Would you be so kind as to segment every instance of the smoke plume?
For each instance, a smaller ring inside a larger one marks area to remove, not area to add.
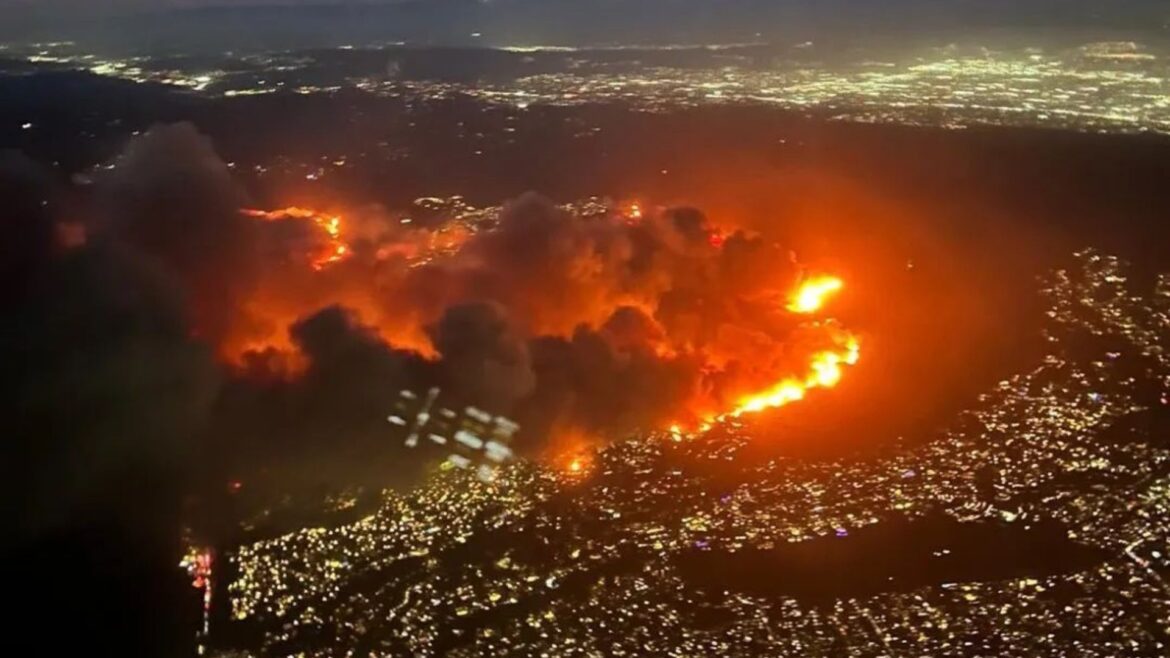
[[[119,451],[205,461],[199,475],[209,483],[332,482],[409,480],[417,473],[418,458],[387,439],[386,415],[399,390],[438,387],[449,405],[472,405],[512,417],[522,425],[517,447],[528,455],[548,454],[561,437],[611,437],[638,427],[697,426],[724,416],[797,400],[807,387],[832,385],[856,353],[855,340],[839,327],[786,309],[790,294],[806,275],[786,249],[761,236],[715,226],[696,208],[563,207],[532,193],[478,215],[414,222],[403,212],[337,209],[254,209],[210,143],[187,124],[157,127],[136,138],[85,194],[53,183],[28,162],[7,158],[6,181],[23,177],[19,187],[34,198],[9,206],[26,226],[9,234],[31,242],[5,253],[5,265],[40,287],[13,303],[33,322],[6,344],[25,347],[14,376],[36,382],[18,402],[43,405],[44,422],[60,424],[69,416],[57,413],[70,395],[103,421],[88,424],[110,438],[70,436],[64,442],[111,455],[115,435]]]

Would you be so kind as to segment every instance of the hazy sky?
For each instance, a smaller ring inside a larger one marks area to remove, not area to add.
[[[365,3],[389,2],[394,0],[337,0],[0,0],[0,7],[16,7],[28,9],[74,10],[81,9],[96,11],[103,11],[133,9],[161,9],[212,6],[286,5]]]
[[[956,9],[964,13],[979,13],[984,6],[994,7],[993,11],[1010,17],[1014,12],[1022,16],[1049,15],[1058,22],[1065,13],[1082,18],[1100,15],[1105,19],[1129,16],[1139,20],[1170,19],[1170,0],[619,0],[619,4],[650,6],[708,6],[718,11],[720,7],[756,7],[765,11],[781,7],[814,11],[828,5],[831,11],[853,11],[932,12]],[[0,0],[0,10],[19,10],[44,15],[58,15],[63,18],[78,14],[122,13],[128,11],[212,7],[336,5],[347,6],[403,4],[445,5],[476,4],[492,7],[501,6],[552,4],[559,5],[614,5],[615,1],[593,0]],[[668,11],[664,20],[670,20]]]
[[[74,12],[99,13],[122,12],[129,10],[160,10],[182,8],[193,8],[215,6],[237,6],[282,5],[293,6],[297,5],[356,4],[389,4],[403,0],[0,0],[0,8],[9,9],[15,8],[39,13],[56,12]]]
[[[31,9],[50,11],[103,11],[133,9],[157,9],[216,6],[297,5],[335,5],[389,4],[401,2],[441,3],[445,0],[0,0],[0,7]],[[1015,0],[1012,4],[1018,5],[1025,13],[1040,8],[1049,8],[1055,11],[1074,7],[1080,10],[1095,8],[1103,13],[1109,14],[1131,10],[1145,11],[1161,8],[1170,16],[1170,4],[1165,0]],[[874,7],[908,5],[976,5],[984,3],[976,0],[852,0],[841,4],[851,4],[858,7]],[[788,5],[815,5],[817,0],[769,0],[769,4]],[[726,0],[692,0],[692,4],[726,4]],[[517,0],[477,0],[483,4],[509,4]],[[624,0],[632,4],[654,4],[662,0]],[[595,0],[578,0],[578,4],[589,4]]]
[[[403,40],[428,43],[458,43],[471,35],[483,35],[482,44],[554,44],[620,42],[703,42],[762,39],[815,38],[835,35],[960,35],[989,29],[1086,28],[1108,38],[1118,35],[1110,31],[1170,34],[1170,0],[0,0],[0,40],[66,38],[88,43],[164,46],[170,41],[214,47],[259,43],[284,47]],[[246,7],[259,5],[287,6],[336,5],[349,10],[244,12],[185,15],[181,20],[158,10],[215,7]],[[93,21],[89,19],[139,13],[148,9],[146,20]],[[384,7],[376,11],[358,9],[372,5]]]

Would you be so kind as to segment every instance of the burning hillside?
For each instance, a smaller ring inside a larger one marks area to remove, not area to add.
[[[75,322],[45,307],[40,318],[71,323],[39,332],[54,344],[90,344],[106,331],[115,337],[145,335],[117,348],[163,350],[148,360],[160,382],[189,381],[191,418],[174,421],[194,435],[188,444],[217,456],[210,482],[244,481],[252,491],[265,479],[280,491],[314,483],[410,481],[421,463],[388,445],[386,414],[400,390],[440,388],[447,406],[471,405],[515,419],[522,428],[512,447],[522,454],[562,456],[638,427],[689,430],[800,401],[813,389],[834,387],[860,355],[859,338],[831,316],[846,282],[799,265],[788,248],[694,209],[589,200],[560,206],[531,193],[496,208],[473,208],[461,200],[423,199],[402,213],[356,207],[257,209],[208,142],[187,125],[158,128],[138,137],[68,213],[43,217],[45,246],[21,250],[30,270],[23,277],[50,291],[26,299],[39,305],[67,294],[103,302],[116,311],[109,319]],[[29,373],[43,365],[28,355]],[[83,338],[64,337],[84,325]]]
[[[468,404],[486,405],[564,434],[570,427],[596,432],[648,425],[698,427],[799,401],[810,389],[834,387],[861,353],[858,338],[824,315],[825,308],[845,284],[840,278],[808,274],[780,246],[745,232],[726,233],[694,209],[647,209],[641,203],[557,205],[531,195],[500,208],[454,216],[417,227],[410,217],[382,212],[350,224],[343,215],[298,208],[241,211],[245,218],[259,222],[263,240],[278,243],[279,265],[252,290],[243,315],[220,350],[228,360],[258,369],[285,368],[262,374],[296,378],[312,358],[286,329],[332,303],[351,309],[346,320],[389,349],[417,353],[440,383]]]

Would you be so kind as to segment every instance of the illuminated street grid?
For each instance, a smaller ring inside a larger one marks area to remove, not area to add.
[[[1163,276],[1150,296],[1134,296],[1118,260],[1087,251],[1075,267],[1050,279],[1049,355],[1036,367],[1002,382],[939,438],[889,456],[857,461],[741,460],[749,428],[729,426],[705,436],[657,433],[635,436],[599,451],[582,473],[559,473],[525,462],[506,468],[492,484],[459,472],[440,473],[406,496],[387,494],[381,510],[357,523],[334,529],[309,529],[239,549],[239,577],[230,587],[233,615],[264,630],[260,655],[351,656],[451,655],[582,656],[1155,656],[1170,653],[1170,450],[1151,436],[1120,442],[1106,433],[1150,405],[1166,404],[1167,338],[1170,334],[1170,278]],[[958,582],[809,603],[801,598],[701,591],[686,580],[675,559],[714,550],[718,555],[848,534],[866,526],[939,512],[962,524],[981,522],[1007,527],[1059,522],[1070,540],[1097,549],[1103,557],[1091,566],[1058,574]],[[722,468],[718,485],[703,465]]]
[[[1055,56],[1038,52],[991,52],[978,56],[963,56],[940,50],[911,63],[874,62],[838,70],[810,66],[757,70],[743,68],[703,69],[650,68],[631,74],[572,75],[560,73],[522,78],[510,87],[481,88],[467,92],[486,100],[524,106],[535,103],[568,104],[619,101],[654,111],[707,103],[764,103],[791,110],[807,110],[848,121],[942,126],[960,129],[974,124],[1048,126],[1107,131],[1170,131],[1170,68],[1163,59],[1124,60],[1123,64],[1112,58]]]
[[[315,94],[355,87],[380,95],[428,100],[461,95],[521,108],[536,104],[571,105],[618,102],[654,112],[712,103],[764,104],[841,120],[965,128],[972,125],[1046,126],[1091,131],[1170,132],[1170,56],[1149,52],[1141,44],[1107,41],[1069,50],[1022,49],[1004,50],[934,48],[913,59],[862,61],[829,66],[806,58],[775,57],[765,66],[732,50],[723,56],[726,66],[607,66],[602,59],[593,61],[587,49],[559,72],[516,76],[504,82],[457,83],[431,79],[406,79],[393,73],[338,72],[324,84],[312,73],[317,61],[297,52],[227,58],[222,68],[208,69],[193,63],[176,69],[175,59],[156,61],[148,56],[107,59],[79,52],[72,44],[44,44],[11,52],[33,65],[70,67],[140,82],[158,82],[212,95],[235,96],[287,92]],[[562,53],[568,49],[534,50],[539,53]]]

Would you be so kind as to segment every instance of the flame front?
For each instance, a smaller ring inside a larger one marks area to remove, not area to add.
[[[821,309],[828,297],[841,290],[844,286],[843,280],[829,276],[811,278],[803,282],[793,295],[787,308],[794,313],[805,314],[813,313]]]
[[[605,258],[588,260],[589,267],[561,279],[580,286],[569,293],[543,297],[529,293],[541,291],[531,277],[500,278],[527,286],[517,299],[543,301],[514,309],[540,335],[567,336],[583,325],[602,326],[598,334],[611,339],[606,320],[615,316],[614,305],[636,310],[646,326],[645,333],[632,332],[631,345],[612,345],[617,353],[647,355],[665,366],[698,362],[696,377],[706,382],[679,396],[678,407],[649,422],[669,428],[675,438],[710,429],[716,423],[778,408],[804,399],[810,390],[834,388],[860,357],[860,340],[821,315],[834,296],[846,287],[843,279],[827,274],[807,275],[789,291],[788,262],[772,272],[772,262],[763,258],[751,277],[737,279],[730,290],[720,290],[696,308],[697,325],[682,314],[667,324],[657,320],[662,290],[630,279],[622,266],[631,255],[615,250]],[[414,273],[434,263],[458,263],[459,267],[429,271],[420,280],[440,292],[461,290],[457,274],[508,246],[490,231],[478,234],[459,223],[430,228],[395,229],[369,238],[370,223],[357,216],[348,226],[341,215],[293,206],[269,211],[245,209],[241,213],[262,222],[298,221],[307,223],[309,243],[290,243],[294,264],[331,275],[317,279],[282,275],[249,306],[262,321],[247,325],[245,338],[225,343],[228,356],[265,348],[292,351],[288,338],[265,327],[282,327],[329,301],[358,310],[386,342],[432,359],[438,355],[424,329],[442,306],[420,307],[415,296],[401,298],[407,312],[382,303],[396,296],[386,281],[406,283]],[[718,259],[730,239],[740,246],[753,243],[741,234],[703,225],[701,233],[687,234],[637,202],[614,208],[611,216],[579,220],[569,244],[590,244],[600,249],[612,244],[629,244],[632,230],[641,241],[663,234],[654,263],[662,270],[655,285],[678,278],[680,289],[694,296],[691,265],[696,258]],[[356,255],[347,241],[358,237],[370,243],[378,262],[401,256],[407,267],[388,267],[378,276],[360,277],[371,258],[356,258],[348,268],[330,269]],[[770,320],[755,327],[752,319],[719,310],[723,294],[763,307],[759,316]],[[576,454],[560,464],[569,473],[586,473],[591,465]],[[718,329],[709,340],[700,328],[711,313]],[[664,421],[681,416],[687,419],[682,427]],[[287,279],[299,281],[297,288],[280,288]],[[369,291],[367,281],[378,281],[377,288]]]
[[[808,390],[818,388],[831,388],[837,385],[843,377],[844,367],[856,364],[860,357],[860,341],[856,336],[846,334],[835,348],[818,352],[812,356],[807,373],[802,378],[794,377],[784,379],[768,389],[739,398],[733,410],[714,418],[719,421],[781,407],[803,399]],[[788,310],[800,314],[809,314],[821,309],[829,297],[844,288],[844,281],[835,277],[825,276],[812,278],[803,282],[792,295]]]
[[[840,349],[822,351],[814,355],[810,363],[809,371],[803,379],[785,379],[768,390],[741,398],[734,410],[718,417],[718,420],[737,418],[747,413],[755,413],[774,408],[778,408],[803,399],[808,389],[821,388],[831,388],[837,385],[843,376],[843,366],[856,364],[860,357],[860,341],[851,335]]]
[[[319,271],[346,258],[349,253],[349,248],[342,238],[342,218],[337,215],[329,215],[308,209],[294,206],[270,211],[247,209],[240,210],[246,216],[266,221],[278,221],[292,219],[310,220],[326,237],[326,247],[308,256],[312,267]]]

